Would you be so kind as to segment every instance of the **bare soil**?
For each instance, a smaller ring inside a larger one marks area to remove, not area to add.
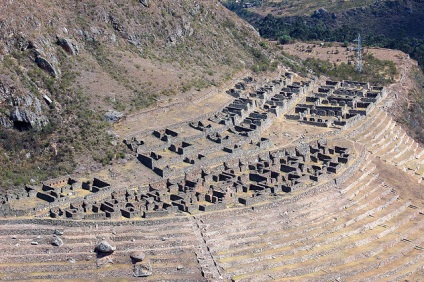
[[[406,200],[411,200],[415,205],[420,206],[424,206],[424,193],[423,184],[418,183],[411,175],[407,173],[402,171],[398,168],[385,162],[379,158],[375,158],[373,162],[376,166],[381,178],[385,179],[385,182],[391,186],[396,188],[400,195],[400,197]]]

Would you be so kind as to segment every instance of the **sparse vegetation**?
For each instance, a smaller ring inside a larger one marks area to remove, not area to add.
[[[306,74],[311,71],[317,75],[324,75],[329,77],[334,80],[343,80],[366,81],[378,85],[387,85],[394,82],[395,77],[398,73],[395,64],[391,61],[387,61],[379,60],[370,54],[364,55],[364,67],[363,72],[359,73],[356,71],[355,66],[344,63],[338,65],[334,63],[313,58],[309,58],[305,60],[300,64],[303,67],[293,66],[297,71]]]
[[[25,131],[17,131],[13,129],[0,129],[0,187],[7,188],[30,183],[31,179],[38,182],[51,178],[72,173],[83,154],[86,158],[92,155],[94,160],[104,164],[108,163],[118,154],[124,150],[124,146],[112,146],[110,137],[106,133],[107,125],[101,113],[91,108],[90,100],[76,85],[77,73],[71,70],[72,63],[67,57],[63,57],[61,63],[63,75],[60,79],[56,80],[38,68],[30,68],[26,73],[16,64],[9,64],[9,71],[12,71],[17,78],[24,82],[24,86],[34,94],[38,96],[38,87],[45,87],[49,94],[54,100],[49,109],[49,125],[40,130],[32,129]],[[22,64],[30,65],[30,58],[19,54],[15,60],[20,60]],[[9,61],[13,61],[12,57]]]
[[[424,67],[424,37],[420,15],[424,13],[423,5],[418,1],[411,1],[417,7],[412,15],[408,10],[408,5],[398,1],[387,1],[369,7],[365,6],[364,10],[356,10],[349,14],[339,14],[332,16],[330,11],[337,11],[350,8],[349,4],[355,7],[362,7],[358,1],[350,1],[344,2],[337,8],[334,3],[318,3],[323,1],[314,1],[314,5],[309,5],[309,1],[299,1],[291,5],[298,6],[296,15],[283,17],[269,13],[265,15],[253,12],[262,10],[260,8],[250,11],[241,7],[242,3],[236,4],[230,0],[227,6],[256,27],[262,36],[274,40],[279,40],[288,36],[293,39],[304,41],[311,41],[318,40],[330,42],[352,42],[360,32],[363,37],[365,45],[401,50],[419,62],[420,66]],[[314,11],[321,7],[328,8],[328,14],[321,16],[309,16]],[[307,11],[308,16],[301,16],[303,11]],[[372,4],[371,1],[362,1],[366,4]],[[393,28],[386,28],[392,24],[396,24]],[[283,39],[281,44],[286,44],[286,40]],[[304,9],[313,6],[312,10]],[[265,5],[272,5],[273,1]]]
[[[183,82],[180,88],[180,91],[184,93],[189,91],[192,89],[194,89],[198,91],[207,87],[208,86],[210,86],[210,83],[204,79],[203,78],[199,79],[194,79],[184,83]]]
[[[152,105],[156,102],[157,96],[158,95],[152,94],[154,95],[149,95],[145,94],[140,91],[136,91],[131,102],[131,105],[137,110],[139,110],[148,107]]]

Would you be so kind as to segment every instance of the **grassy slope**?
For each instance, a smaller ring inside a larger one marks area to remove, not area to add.
[[[343,80],[360,81],[366,81],[374,85],[384,85],[386,86],[394,82],[395,77],[399,74],[393,61],[384,60],[380,60],[369,54],[363,57],[363,70],[360,74],[356,70],[356,66],[343,63],[337,65],[328,61],[321,60],[314,58],[307,58],[306,60],[300,61],[298,65],[293,65],[292,67],[295,71],[306,75],[311,72],[318,76],[324,75],[335,81]],[[293,57],[291,58],[295,60],[300,60],[299,58]],[[287,53],[285,57],[290,57]]]
[[[255,7],[248,9],[251,11],[257,13],[261,15],[266,15],[270,13],[276,16],[298,16],[311,15],[312,13],[320,8],[325,8],[329,12],[335,12],[369,5],[375,2],[375,0],[366,0],[344,1],[314,0],[316,1],[302,0],[267,0],[269,1],[264,1]],[[256,2],[254,1],[244,1],[247,2]],[[231,2],[231,0],[224,2]]]

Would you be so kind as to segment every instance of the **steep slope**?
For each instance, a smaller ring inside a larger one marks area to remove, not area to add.
[[[25,1],[1,1],[0,6],[0,120],[0,187],[19,185],[32,179],[37,182],[45,178],[72,172],[76,166],[83,170],[90,169],[94,163],[107,163],[119,156],[124,157],[125,153],[110,131],[104,117],[106,111],[108,121],[116,121],[126,114],[154,104],[158,101],[169,101],[174,96],[221,84],[243,68],[267,69],[270,65],[269,55],[259,44],[259,37],[252,27],[232,14],[217,1],[172,0],[160,1],[146,1],[100,0],[87,2],[73,0],[39,1]]]

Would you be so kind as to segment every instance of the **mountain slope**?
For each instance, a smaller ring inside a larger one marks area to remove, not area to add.
[[[252,27],[227,10],[217,1],[172,0],[158,1],[122,1],[100,0],[87,2],[74,0],[56,1],[39,0],[35,1],[3,1],[0,5],[0,115],[0,158],[1,164],[0,187],[19,185],[30,180],[37,181],[58,175],[72,172],[77,167],[82,170],[108,163],[114,158],[126,156],[124,149],[119,143],[103,116],[108,111],[107,120],[118,121],[122,114],[132,113],[161,101],[170,100],[175,95],[221,84],[243,68],[267,69],[270,65],[270,57],[266,50],[259,45],[259,37]]]

